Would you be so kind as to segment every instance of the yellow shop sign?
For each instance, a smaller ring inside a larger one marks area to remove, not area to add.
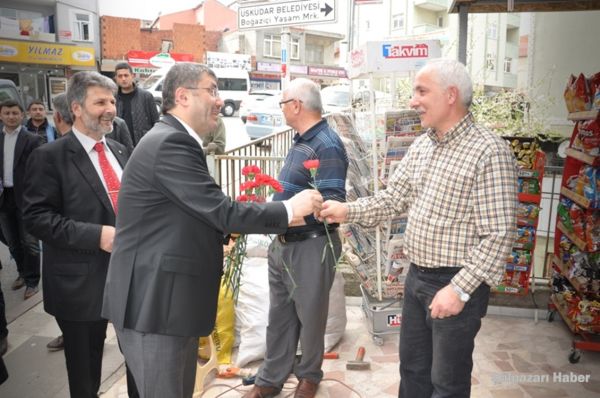
[[[30,63],[39,64],[50,64],[78,66],[95,66],[95,51],[93,47],[87,47],[73,46],[41,42],[16,41],[0,39],[0,62]]]

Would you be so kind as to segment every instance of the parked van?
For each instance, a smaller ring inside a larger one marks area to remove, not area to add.
[[[8,100],[12,100],[16,101],[23,106],[22,100],[15,85],[12,80],[4,79],[0,79],[0,102]]]
[[[221,113],[225,116],[232,116],[239,108],[241,101],[247,96],[250,86],[249,75],[247,71],[239,68],[215,68],[213,69],[218,79],[218,86],[220,97],[224,103],[221,109]],[[151,92],[159,106],[162,102],[162,87],[165,76],[171,67],[167,67],[159,70],[150,75],[147,79],[140,83],[140,87]]]

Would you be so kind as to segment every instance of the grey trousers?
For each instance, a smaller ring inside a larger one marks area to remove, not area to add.
[[[142,333],[129,329],[119,329],[115,328],[120,345],[128,367],[134,378],[141,398],[191,398],[193,394],[196,370],[198,343],[198,337],[181,337]]]
[[[265,359],[258,372],[256,381],[257,385],[281,388],[292,371],[299,378],[306,378],[318,384],[323,376],[321,368],[324,351],[324,336],[328,314],[329,294],[335,274],[335,261],[340,255],[341,243],[337,232],[330,235],[334,246],[335,260],[328,247],[324,262],[322,262],[324,248],[328,241],[326,236],[305,240],[300,242],[284,243],[274,240],[269,249],[269,276],[270,298],[269,317],[266,338],[267,345]],[[299,340],[302,348],[302,355],[296,362],[296,353]]]

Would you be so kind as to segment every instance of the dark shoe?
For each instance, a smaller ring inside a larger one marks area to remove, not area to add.
[[[64,349],[64,340],[63,335],[61,335],[50,341],[47,345],[47,349],[50,351],[58,351]]]
[[[245,394],[242,398],[272,398],[278,395],[281,390],[275,387],[265,387],[254,385],[251,391]]]
[[[26,300],[34,295],[39,292],[39,287],[37,286],[32,287],[28,286],[25,291],[24,294],[24,300]]]
[[[8,349],[7,336],[0,338],[0,357],[5,355]]]
[[[17,290],[21,288],[25,285],[25,282],[23,278],[19,276],[12,284],[11,287],[12,290]]]
[[[304,378],[299,381],[294,397],[295,398],[314,398],[318,389],[318,384]]]

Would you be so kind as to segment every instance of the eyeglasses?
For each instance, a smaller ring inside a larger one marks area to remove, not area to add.
[[[283,100],[279,102],[279,106],[281,107],[285,104],[293,101],[297,101],[301,103],[302,103],[302,100],[300,100],[292,98],[293,99]]]
[[[218,98],[220,94],[218,88],[216,87],[183,87],[190,90],[197,90],[201,89],[205,90],[210,93],[211,96],[215,98]]]

